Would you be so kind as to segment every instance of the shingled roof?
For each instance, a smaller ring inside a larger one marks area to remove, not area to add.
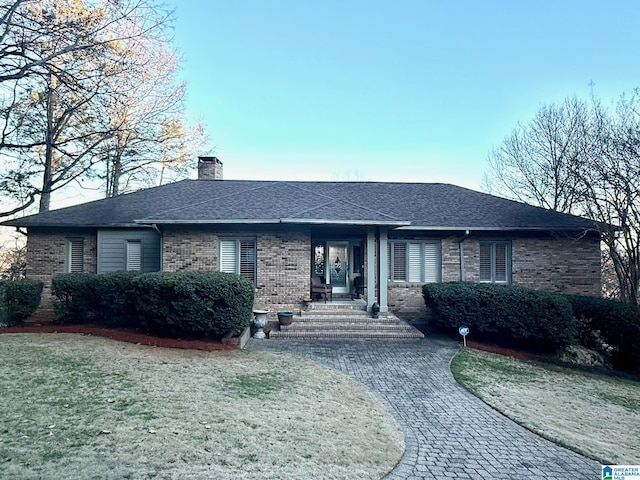
[[[234,180],[185,180],[179,182],[106,199],[7,221],[3,225],[26,227],[126,227],[143,225],[190,224],[289,223],[384,225],[410,229],[455,230],[591,230],[595,225],[591,220],[547,210],[449,184],[433,183],[252,181]]]

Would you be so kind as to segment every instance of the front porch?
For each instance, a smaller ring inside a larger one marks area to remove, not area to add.
[[[311,275],[331,287],[332,296],[335,300],[364,299],[364,311],[371,312],[374,302],[378,304],[381,314],[386,315],[388,311],[388,235],[388,228],[383,226],[353,226],[348,227],[332,225],[331,227],[317,227],[311,230]],[[318,301],[311,294],[312,301]]]

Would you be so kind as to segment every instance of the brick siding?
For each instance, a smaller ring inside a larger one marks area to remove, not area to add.
[[[88,273],[95,273],[97,266],[97,236],[95,230],[60,231],[29,229],[27,243],[27,265],[26,272],[28,278],[42,281],[44,285],[42,297],[41,308],[47,310],[52,309],[51,281],[54,276],[66,272],[67,266],[67,251],[66,246],[68,239],[75,239],[82,238],[84,242],[84,271]]]
[[[524,238],[511,237],[512,253],[512,284],[544,291],[597,296],[601,295],[600,243],[598,235],[588,235],[579,239],[558,235],[541,235]],[[421,284],[389,284],[388,304],[391,311],[405,320],[420,322],[426,319],[427,311],[423,301]],[[442,281],[460,281],[459,241],[453,237],[442,239]],[[479,251],[480,239],[471,237],[464,240],[463,244],[464,258],[464,281],[478,282],[479,276]]]
[[[311,231],[304,227],[295,228],[273,227],[269,229],[236,231],[206,228],[176,228],[164,228],[162,243],[162,270],[170,271],[218,270],[218,248],[220,238],[255,238],[257,242],[257,277],[255,307],[270,309],[270,318],[274,319],[278,310],[299,311],[303,299],[308,298],[311,272]],[[514,236],[498,240],[512,240],[512,284],[546,291],[595,295],[601,295],[600,258],[600,245],[598,236],[594,234],[578,239],[565,236],[531,235],[525,238]],[[66,243],[68,238],[84,238],[85,272],[96,272],[96,232],[91,230],[65,232],[61,230],[30,229],[27,247],[27,277],[44,281],[43,306],[51,306],[50,286],[52,277],[66,271]],[[441,246],[442,281],[479,281],[479,243],[482,238],[472,236],[464,239],[463,275],[461,279],[460,248],[462,236],[440,236]],[[422,321],[426,316],[422,295],[422,284],[395,283],[388,286],[388,305],[392,312],[407,320]],[[425,239],[416,235],[401,238],[398,232],[392,232],[390,239]]]
[[[311,236],[308,229],[295,230],[282,228],[265,231],[220,232],[207,229],[198,230],[192,229],[173,229],[165,231],[163,237],[163,271],[219,270],[218,246],[221,238],[255,238],[257,242],[257,279],[255,301],[255,308],[268,309],[270,318],[275,318],[277,311],[300,311],[303,299],[309,298],[311,270]]]

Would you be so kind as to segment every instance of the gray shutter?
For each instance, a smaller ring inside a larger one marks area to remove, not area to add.
[[[254,282],[256,278],[256,246],[254,241],[240,241],[240,275]]]
[[[220,240],[220,271],[228,273],[238,273],[237,268],[238,261],[237,248],[237,242],[234,240]]]
[[[393,281],[406,281],[406,243],[393,243]]]
[[[479,280],[482,282],[492,282],[492,243],[480,243],[480,265]]]

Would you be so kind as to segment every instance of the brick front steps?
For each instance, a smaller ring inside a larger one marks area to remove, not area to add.
[[[380,318],[376,319],[371,318],[371,314],[366,312],[366,304],[361,301],[337,301],[325,303],[312,303],[307,310],[302,311],[300,315],[294,315],[292,324],[287,326],[282,325],[277,329],[272,329],[269,334],[269,339],[285,339],[289,338],[302,339],[352,339],[385,338],[395,339],[418,338],[425,337],[420,331],[390,313],[380,314]]]

